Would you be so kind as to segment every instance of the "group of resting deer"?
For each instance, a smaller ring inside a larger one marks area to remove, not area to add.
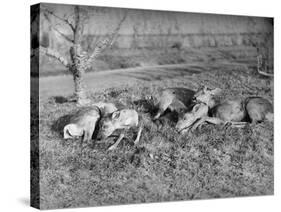
[[[155,121],[160,118],[166,110],[175,111],[178,113],[178,120],[175,127],[176,131],[182,134],[196,129],[206,122],[214,124],[230,124],[235,127],[242,127],[248,122],[255,124],[266,120],[273,122],[273,104],[266,99],[261,97],[248,97],[244,99],[233,99],[224,101],[220,103],[216,103],[216,97],[220,94],[222,90],[218,88],[211,89],[205,86],[196,91],[185,88],[169,88],[163,89],[156,105],[157,109],[157,114],[151,119]],[[64,128],[64,139],[69,139],[77,137],[82,137],[84,143],[91,140],[94,132],[98,125],[99,130],[97,139],[105,139],[112,135],[117,130],[122,130],[117,140],[108,150],[115,150],[122,139],[123,139],[127,130],[133,128],[138,128],[137,136],[134,142],[136,145],[139,141],[143,127],[140,120],[140,117],[137,111],[132,109],[118,109],[114,104],[110,103],[99,102],[87,107],[82,108],[72,115],[69,123]]]

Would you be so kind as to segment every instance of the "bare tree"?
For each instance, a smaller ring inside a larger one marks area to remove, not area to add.
[[[270,55],[270,51],[273,51],[273,36],[272,32],[270,31],[266,33],[257,33],[249,39],[250,45],[256,48],[257,52],[256,61],[257,65],[257,73],[260,75],[268,77],[273,77],[273,73],[269,73],[274,70],[270,70],[270,60],[271,62]],[[257,27],[257,23],[255,18],[249,18],[249,23],[250,27],[255,29]],[[268,25],[273,25],[272,19],[268,19]]]
[[[55,18],[70,28],[72,35],[70,36],[62,32],[54,25],[51,26],[57,33],[70,43],[69,53],[70,55],[70,60],[64,57],[58,52],[56,50],[40,46],[40,51],[46,55],[57,60],[69,70],[73,76],[74,84],[75,91],[74,92],[76,100],[78,104],[83,105],[89,102],[86,94],[85,87],[83,81],[83,77],[85,72],[102,52],[106,49],[112,45],[117,36],[118,32],[126,18],[126,13],[120,21],[117,26],[113,31],[113,32],[106,36],[106,38],[96,43],[94,48],[92,52],[83,51],[82,46],[83,34],[85,23],[87,17],[86,14],[88,12],[79,6],[74,6],[74,14],[72,22],[67,18],[61,17],[53,12],[46,8],[41,9],[44,15],[48,20],[49,15]]]

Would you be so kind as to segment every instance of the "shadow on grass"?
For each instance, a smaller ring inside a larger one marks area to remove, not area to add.
[[[133,100],[133,104],[137,107],[138,111],[146,113],[148,113],[152,116],[156,114],[157,112],[157,108],[151,100],[143,99],[139,99],[134,101]]]
[[[160,118],[154,121],[155,125],[156,124],[158,128],[158,130],[162,130],[165,126],[168,126],[174,128],[179,118],[179,116],[178,112],[169,110],[168,108],[164,113],[165,114],[162,114]]]
[[[56,132],[60,134],[61,135],[63,134],[63,130],[65,126],[66,125],[70,123],[70,120],[72,116],[72,114],[69,114],[65,115],[59,118],[56,121],[55,120],[51,126],[51,130]]]
[[[53,122],[51,126],[51,130],[57,133],[62,137],[65,135],[63,135],[64,127],[68,124],[69,124],[73,115],[74,114],[68,114],[59,118]],[[95,141],[97,138],[99,130],[99,120],[97,123],[94,131],[92,137],[93,140],[91,141]],[[92,148],[96,147],[95,146],[95,142],[90,142],[89,145]],[[81,138],[78,138],[74,140],[80,141],[81,140],[82,142]],[[69,142],[64,142],[64,144],[67,144]],[[72,140],[71,138],[70,140]]]
[[[60,104],[77,102],[76,98],[74,97],[76,96],[63,97],[65,96],[55,96],[51,98],[55,101],[53,102]]]
[[[134,101],[133,102],[133,103],[136,108],[138,112],[149,114],[149,117],[145,117],[147,118],[152,122],[157,125],[158,128],[160,129],[165,126],[170,126],[174,127],[177,122],[179,118],[179,111],[172,111],[168,108],[157,120],[152,120],[152,119],[158,112],[159,108],[154,104],[153,100],[149,99],[139,99]]]
[[[143,162],[145,155],[144,155],[146,152],[147,151],[145,147],[136,147],[134,151],[130,156],[129,158],[129,162],[135,167],[137,168],[141,166],[143,163]]]
[[[55,103],[63,104],[64,103],[68,102],[70,101],[66,98],[62,96],[57,96],[53,97],[55,101]]]

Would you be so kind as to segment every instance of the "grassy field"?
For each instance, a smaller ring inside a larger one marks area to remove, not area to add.
[[[208,47],[183,49],[169,48],[159,48],[149,49],[145,48],[135,49],[109,49],[95,61],[91,69],[88,69],[87,72],[92,72],[105,71],[115,69],[119,69],[139,67],[148,67],[157,65],[178,64],[185,64],[197,62],[202,63],[217,61],[244,61],[246,57],[248,62],[251,60],[255,60],[254,56],[256,55],[256,48],[249,46],[224,46],[226,47],[212,48]],[[43,55],[41,56],[40,69],[39,76],[52,76],[70,74],[66,68],[58,62]]]
[[[157,96],[161,88],[176,86],[197,89],[200,84],[219,87],[223,89],[220,99],[260,95],[273,102],[273,81],[254,75],[252,70],[236,65],[221,65],[214,62],[207,71],[190,75],[183,75],[152,80],[140,80],[135,84],[124,84],[117,87],[103,89],[96,91],[92,89],[90,95],[93,102],[98,101],[114,102],[118,105],[136,109],[141,115],[144,123],[144,130],[139,144],[135,147],[132,142],[136,132],[130,132],[127,139],[123,140],[115,151],[105,151],[117,137],[104,141],[94,141],[82,148],[80,140],[64,141],[62,137],[62,129],[67,120],[67,116],[78,109],[73,102],[65,102],[63,97],[47,96],[40,95],[40,138],[40,200],[41,208],[47,209],[54,208],[112,205],[130,203],[142,203],[164,201],[169,201],[261,195],[273,195],[273,154],[274,150],[273,141],[273,123],[265,122],[254,126],[248,125],[244,128],[222,128],[221,126],[205,125],[200,129],[191,134],[181,135],[177,134],[174,129],[174,122],[166,118],[162,119],[163,126],[161,127],[152,121],[150,112],[154,109],[154,102],[146,100],[147,95]]]

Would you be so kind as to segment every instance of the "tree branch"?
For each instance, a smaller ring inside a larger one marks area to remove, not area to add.
[[[273,77],[275,75],[259,70],[261,69],[258,69],[258,73],[261,75],[269,77]]]
[[[73,32],[75,32],[75,28],[71,22],[67,19],[61,17],[57,15],[53,12],[45,8],[44,7],[43,12],[44,12],[51,15],[61,21],[65,23],[71,28]]]
[[[41,52],[48,56],[57,60],[61,63],[67,68],[71,67],[70,66],[70,64],[67,59],[63,57],[56,51],[48,48],[42,47],[41,46],[39,47],[40,51]]]
[[[113,32],[103,40],[97,43],[97,44],[92,54],[90,55],[88,61],[87,59],[87,64],[89,67],[91,63],[107,48],[111,46],[114,42],[122,25],[125,20],[127,16],[127,12],[120,21],[119,23]]]
[[[55,27],[53,26],[51,26],[54,30],[66,40],[71,43],[74,43],[74,40],[70,38],[70,37],[63,33]]]
[[[261,69],[263,62],[262,61],[262,57],[263,59],[262,55],[258,55],[257,58],[257,70],[260,75],[268,77],[272,77],[275,75],[262,71]]]
[[[74,42],[74,40],[70,38],[70,37],[63,33],[54,26],[53,25],[50,20],[48,16],[46,16],[48,15],[44,13],[44,15],[47,20],[50,24],[50,25],[54,30],[55,31],[64,38],[64,39],[73,44]]]

